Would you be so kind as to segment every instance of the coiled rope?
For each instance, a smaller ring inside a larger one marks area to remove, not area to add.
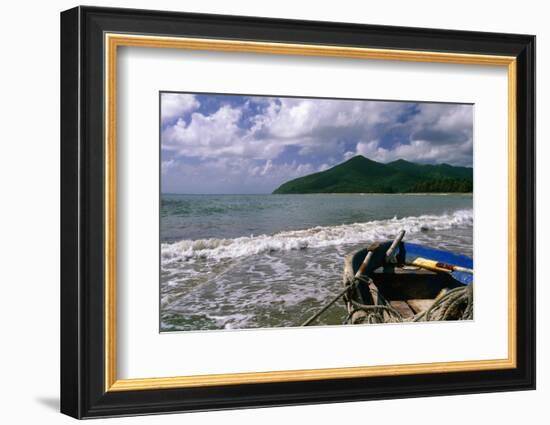
[[[372,279],[362,276],[355,276],[352,284],[348,288],[348,294],[357,285],[362,283],[368,287],[373,297],[378,299],[378,304],[372,305],[363,304],[355,300],[350,296],[346,297],[354,308],[345,319],[344,324],[348,323],[356,312],[362,311],[366,314],[355,319],[353,323],[374,323],[397,322],[402,322],[403,318],[399,312],[383,297],[377,289],[371,285]]]
[[[352,296],[347,296],[347,300],[353,307],[344,320],[344,324],[350,323],[351,319],[356,313],[361,311],[365,314],[355,318],[353,323],[357,324],[366,323],[389,323],[408,322],[431,321],[462,320],[469,320],[473,319],[473,284],[452,289],[436,299],[432,305],[426,310],[408,319],[404,318],[373,286],[369,286],[369,290],[373,296],[377,294],[378,304],[374,305],[366,305],[354,300]],[[359,277],[355,277],[353,282],[348,286],[349,292],[360,282],[368,285],[373,281],[369,278]]]
[[[473,319],[473,284],[452,289],[436,300],[428,309],[413,317],[412,321],[416,322],[421,321],[465,320],[469,320]]]

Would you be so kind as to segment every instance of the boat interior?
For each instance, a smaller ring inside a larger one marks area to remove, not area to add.
[[[377,291],[399,312],[404,319],[410,318],[416,314],[426,310],[433,304],[434,300],[453,288],[464,286],[461,282],[455,280],[450,273],[427,270],[419,267],[402,264],[392,265],[387,264],[373,270],[370,274]],[[355,293],[360,303],[370,305],[377,303],[368,284],[359,284]],[[366,253],[362,255],[356,255],[353,259],[353,270],[357,271]]]

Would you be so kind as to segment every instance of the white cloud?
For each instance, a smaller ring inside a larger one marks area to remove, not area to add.
[[[352,151],[348,151],[344,153],[343,158],[345,160],[347,160],[351,158],[357,154],[356,152]]]
[[[176,123],[163,131],[162,138],[162,145],[163,149],[175,151],[182,155],[206,158],[215,158],[226,155],[244,156],[243,145],[247,136],[238,126],[238,122],[242,114],[242,110],[225,105],[209,116],[196,112],[191,114],[191,122],[187,123],[181,118]]]
[[[164,131],[162,137],[163,148],[177,152],[182,155],[204,158],[214,158],[224,155],[231,155],[264,160],[274,159],[289,145],[299,146],[301,155],[334,155],[341,156],[345,151],[339,140],[351,139],[368,134],[373,126],[391,121],[401,106],[397,103],[379,102],[358,102],[285,98],[279,99],[269,98],[264,100],[263,113],[250,117],[251,125],[248,129],[239,127],[239,121],[243,115],[243,110],[247,106],[235,107],[225,105],[212,114],[206,115],[196,112],[192,113],[190,123],[181,119]]]
[[[271,160],[267,160],[269,161],[266,161],[265,165],[260,174],[263,176],[267,174],[273,168],[273,164]]]
[[[403,159],[414,162],[427,163],[452,163],[456,165],[471,166],[471,154],[472,146],[470,142],[460,145],[454,146],[433,144],[423,140],[417,140],[413,141],[409,144],[402,144],[390,150],[380,146],[379,142],[375,140],[368,142],[358,142],[356,154],[362,155],[376,161],[385,163],[401,159]]]
[[[177,160],[162,161],[162,189],[164,193],[170,192],[201,193],[269,193],[286,181],[319,171],[312,163],[299,163],[295,161],[283,163],[275,163],[270,160],[258,164],[258,161],[234,157],[225,157],[212,160],[206,160],[198,164],[181,163]]]
[[[401,158],[416,162],[433,163],[446,162],[455,165],[471,165],[472,151],[473,111],[470,105],[419,104],[396,102],[354,101],[287,98],[249,97],[239,105],[222,103],[213,113],[206,114],[198,111],[199,101],[192,95],[177,94],[172,97],[163,93],[162,113],[165,125],[162,135],[162,150],[171,152],[170,158],[193,158],[192,164],[177,168],[169,161],[162,169],[175,183],[176,175],[182,185],[197,187],[227,187],[227,192],[239,193],[246,189],[253,192],[273,190],[279,184],[292,178],[323,170],[359,154],[381,162],[389,162]],[[291,154],[281,155],[289,145]]]
[[[168,173],[169,171],[177,166],[177,162],[173,159],[169,159],[171,160],[166,160],[161,162],[161,173],[164,175]]]
[[[473,125],[473,108],[469,105],[446,105],[443,108],[441,104],[419,104],[419,114],[415,115],[411,123],[413,127],[413,140],[424,140],[436,144],[454,144],[467,142],[472,139]]]
[[[198,109],[200,105],[195,96],[191,94],[173,93],[161,93],[161,115],[163,123],[169,122],[184,115],[189,112]]]

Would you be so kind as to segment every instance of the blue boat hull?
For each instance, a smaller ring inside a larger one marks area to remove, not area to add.
[[[472,258],[466,256],[443,250],[428,247],[421,245],[405,242],[400,245],[399,249],[404,251],[405,258],[405,262],[411,264],[415,259],[419,257],[457,266],[473,269],[473,262]],[[473,274],[462,272],[452,272],[451,275],[458,281],[464,284],[471,284],[473,281]]]

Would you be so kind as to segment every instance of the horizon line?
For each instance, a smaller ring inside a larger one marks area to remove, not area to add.
[[[472,192],[325,192],[303,193],[295,193],[277,194],[272,192],[262,193],[190,193],[168,192],[161,192],[160,195],[175,195],[198,196],[223,196],[260,195],[274,195],[279,196],[292,195],[290,196],[299,195],[426,195],[457,194],[473,194],[473,190]]]

